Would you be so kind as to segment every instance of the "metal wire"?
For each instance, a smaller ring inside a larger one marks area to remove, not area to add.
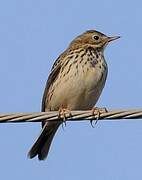
[[[71,115],[67,113],[65,114],[66,118],[66,121],[74,121],[91,120],[108,120],[127,119],[142,119],[142,109],[133,109],[131,110],[108,110],[110,111],[100,113],[99,118],[100,119],[97,119],[97,113],[93,114],[92,115],[92,111],[71,111]],[[33,122],[50,121],[63,121],[63,117],[59,117],[59,112],[57,111],[51,111],[47,112],[42,112],[24,113],[0,113],[0,123],[11,123],[28,122]]]

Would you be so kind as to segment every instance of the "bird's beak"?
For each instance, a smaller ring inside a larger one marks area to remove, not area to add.
[[[114,36],[112,37],[108,37],[108,42],[110,42],[120,38],[120,36]]]

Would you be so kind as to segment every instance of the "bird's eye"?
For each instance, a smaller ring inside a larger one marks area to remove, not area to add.
[[[93,36],[93,39],[98,40],[99,40],[99,36],[95,36],[97,35]]]

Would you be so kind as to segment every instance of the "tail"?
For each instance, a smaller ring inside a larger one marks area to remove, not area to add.
[[[44,125],[38,138],[30,150],[28,154],[29,159],[30,158],[34,158],[37,154],[38,155],[38,159],[40,160],[44,160],[47,156],[50,148],[51,143],[56,132],[60,124],[61,123],[53,122],[46,122]]]

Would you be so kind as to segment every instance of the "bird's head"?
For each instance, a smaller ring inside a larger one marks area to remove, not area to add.
[[[85,32],[77,37],[72,41],[70,45],[76,49],[77,47],[86,46],[92,46],[94,48],[98,48],[102,49],[100,48],[104,49],[107,45],[110,42],[119,38],[121,37],[119,36],[113,36],[111,37],[107,36],[104,34],[95,30],[89,30]]]

